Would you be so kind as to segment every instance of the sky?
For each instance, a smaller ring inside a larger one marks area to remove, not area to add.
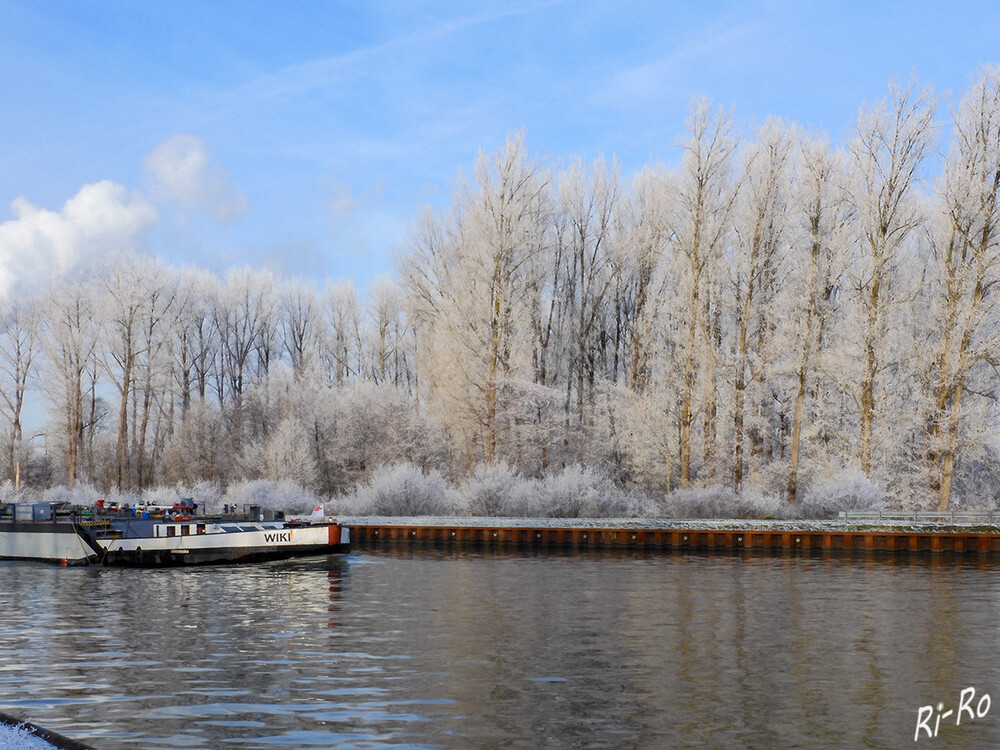
[[[689,101],[703,95],[732,110],[743,132],[772,115],[830,134],[834,144],[848,139],[860,106],[884,98],[889,80],[915,77],[942,96],[942,121],[983,64],[1000,62],[1000,2],[810,2],[742,0],[735,2],[649,2],[586,0],[567,2],[412,2],[408,0],[253,2],[0,0],[0,295],[73,271],[102,253],[139,250],[177,266],[197,266],[219,272],[244,265],[317,282],[350,278],[361,289],[392,270],[392,254],[405,245],[407,228],[426,206],[445,208],[459,173],[471,170],[478,153],[498,150],[511,132],[523,130],[529,151],[557,170],[574,159],[617,158],[626,177],[657,161],[675,163]]]

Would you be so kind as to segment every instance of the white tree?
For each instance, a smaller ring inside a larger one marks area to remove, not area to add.
[[[938,509],[949,507],[957,454],[961,445],[960,431],[969,409],[964,400],[965,394],[996,394],[996,368],[1000,363],[1000,321],[997,314],[997,295],[1000,288],[1000,68],[995,66],[983,69],[970,91],[964,96],[954,117],[954,140],[945,165],[940,191],[941,222],[935,236],[935,274],[938,278],[935,323],[939,328],[939,343],[932,365],[931,413],[928,421],[932,490],[936,491]]]
[[[319,478],[319,468],[316,460],[315,445],[313,439],[302,420],[290,415],[283,419],[272,432],[264,449],[264,478],[274,481],[290,481],[302,488],[312,491],[316,490]]]
[[[217,361],[220,353],[219,334],[213,316],[220,290],[220,281],[211,272],[188,269],[181,274],[179,285],[188,292],[185,298],[186,304],[180,307],[173,345],[174,369],[180,394],[182,415],[186,414],[192,403],[192,393],[196,394],[199,401],[205,401],[210,389],[219,390]]]
[[[743,150],[744,169],[737,208],[733,215],[734,243],[728,258],[733,344],[731,385],[734,393],[732,412],[734,449],[733,486],[737,492],[742,491],[745,465],[744,453],[746,442],[749,437],[758,454],[763,441],[762,426],[759,422],[749,431],[746,427],[746,400],[748,387],[755,384],[761,391],[777,353],[772,348],[773,331],[781,314],[776,308],[777,284],[787,225],[787,192],[791,176],[793,140],[789,128],[779,121],[769,120],[755,135],[755,139]],[[758,392],[755,400],[759,403],[770,397]]]
[[[33,300],[19,297],[13,297],[4,301],[0,310],[0,378],[0,411],[10,424],[8,477],[13,481],[15,492],[20,486],[22,443],[23,439],[22,414],[30,380],[34,374],[36,363],[35,359],[41,316],[38,306]]]
[[[366,370],[369,379],[376,384],[390,383],[396,387],[409,387],[413,377],[409,370],[409,363],[412,358],[409,327],[405,319],[403,291],[400,286],[389,278],[381,277],[373,282],[369,295],[366,344],[364,348],[368,362]]]
[[[145,487],[151,473],[146,453],[151,418],[163,394],[171,395],[168,380],[172,364],[170,347],[175,327],[183,306],[178,297],[179,289],[174,273],[160,262],[137,255],[113,255],[105,260],[98,276],[101,292],[101,324],[100,357],[103,368],[118,392],[119,400],[114,476],[115,487],[120,491],[133,486]]]
[[[793,372],[795,398],[791,425],[789,467],[786,494],[788,502],[794,502],[798,496],[800,459],[803,433],[807,425],[805,408],[807,396],[813,393],[813,401],[818,400],[818,382],[824,362],[824,351],[830,348],[828,327],[836,301],[835,291],[842,272],[839,247],[847,214],[843,199],[843,168],[824,137],[802,139],[794,191],[791,196],[790,219],[797,230],[791,253],[799,258],[792,263],[788,282],[798,304],[790,306],[788,315],[796,344]]]
[[[530,367],[532,350],[529,278],[532,259],[544,244],[544,218],[548,196],[548,174],[526,155],[522,135],[510,136],[504,149],[491,156],[479,154],[472,181],[461,184],[459,202],[444,228],[428,217],[410,233],[410,252],[399,261],[400,270],[428,362],[420,368],[431,398],[471,450],[466,459],[474,466],[480,456],[489,464],[496,458],[499,391],[501,381]]]
[[[683,148],[683,155],[672,214],[669,219],[671,251],[678,255],[678,276],[674,282],[683,289],[683,304],[677,314],[686,321],[684,341],[680,342],[683,353],[683,376],[679,415],[679,469],[681,487],[690,487],[692,479],[692,428],[697,410],[699,375],[706,393],[703,404],[706,427],[704,439],[706,450],[711,448],[715,403],[715,347],[711,303],[711,276],[731,228],[730,220],[736,193],[732,178],[734,155],[738,144],[732,134],[732,121],[730,116],[720,111],[713,113],[709,101],[699,100],[692,105],[687,124],[689,137]]]
[[[663,257],[667,250],[668,230],[664,219],[670,212],[669,202],[672,192],[667,176],[660,169],[646,169],[636,176],[627,212],[626,225],[629,233],[622,245],[622,282],[621,300],[618,304],[626,318],[625,329],[628,343],[627,364],[630,389],[637,393],[643,393],[651,378],[652,356],[657,318],[659,314],[658,303],[666,297]]]
[[[327,334],[323,342],[321,356],[329,382],[341,385],[350,379],[361,376],[361,338],[360,305],[356,289],[350,281],[343,281],[328,288],[326,292],[326,304],[325,308]]]
[[[859,454],[861,470],[870,476],[873,468],[873,426],[879,411],[879,386],[893,360],[887,351],[892,313],[904,300],[904,257],[908,240],[921,221],[916,194],[922,163],[933,142],[934,101],[929,90],[917,90],[915,83],[904,86],[891,83],[889,98],[860,112],[855,138],[849,147],[852,170],[849,197],[856,216],[854,252],[849,269],[858,319],[857,345],[860,373],[852,388],[859,415]]]
[[[574,162],[567,173],[560,175],[558,189],[560,201],[558,209],[568,225],[571,272],[565,279],[568,306],[572,309],[573,371],[576,417],[581,427],[585,422],[585,393],[590,389],[589,406],[593,409],[593,383],[596,372],[597,335],[606,315],[605,307],[620,273],[619,257],[613,248],[615,224],[618,220],[620,196],[618,164],[607,165],[602,158],[594,163],[589,178],[580,160]]]
[[[119,493],[125,488],[130,478],[128,462],[129,406],[134,387],[133,383],[140,355],[140,332],[143,326],[141,318],[145,305],[146,288],[145,263],[134,256],[113,256],[105,264],[99,275],[101,291],[102,340],[100,346],[102,365],[118,391],[119,401],[114,481]]]
[[[310,371],[319,353],[321,340],[323,335],[323,318],[318,300],[313,289],[299,281],[285,281],[279,294],[278,303],[279,324],[284,350],[288,354],[295,377],[300,380]]]
[[[176,392],[173,387],[173,359],[172,344],[195,292],[181,285],[177,273],[157,262],[147,269],[148,279],[147,293],[142,318],[143,324],[140,334],[140,360],[135,382],[137,419],[132,431],[137,485],[142,488],[153,482],[156,470],[156,457],[162,449],[166,435],[172,428],[172,415]],[[150,456],[150,444],[154,448]]]
[[[175,426],[173,432],[166,438],[162,461],[162,477],[167,482],[182,483],[190,486],[200,481],[221,482],[229,479],[233,453],[227,447],[225,421],[221,409],[213,400],[196,398]]]
[[[72,486],[83,474],[84,449],[88,430],[95,428],[96,414],[96,387],[97,381],[96,358],[98,328],[95,322],[94,290],[92,284],[84,279],[70,284],[58,284],[49,293],[45,305],[47,316],[43,325],[43,346],[46,356],[46,393],[56,410],[56,418],[61,424],[59,442],[65,454],[65,481]],[[90,395],[89,409],[85,398]]]
[[[220,344],[221,379],[229,399],[233,423],[232,437],[237,448],[243,440],[244,420],[243,402],[245,393],[250,386],[260,383],[266,377],[275,348],[276,326],[276,301],[273,276],[267,271],[256,272],[242,268],[227,274],[222,292],[215,305],[213,318]]]

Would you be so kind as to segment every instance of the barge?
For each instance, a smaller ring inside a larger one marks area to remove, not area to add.
[[[33,504],[31,512],[14,510],[9,519],[0,520],[0,559],[34,560],[69,565],[89,565],[159,567],[261,561],[347,552],[350,546],[350,530],[335,520],[323,516],[321,507],[313,515],[286,520],[280,513],[264,513],[254,506],[248,513],[219,516],[190,516],[163,512],[155,513],[130,511],[106,512],[101,509],[76,509],[64,514],[44,503]]]

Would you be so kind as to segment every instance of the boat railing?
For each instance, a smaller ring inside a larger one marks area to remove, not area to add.
[[[101,507],[72,505],[68,503],[34,503],[30,504],[0,504],[0,520],[55,521],[70,522],[84,527],[108,524],[114,522],[142,520],[166,522],[174,521],[223,522],[241,523],[256,522],[280,522],[286,520],[283,512],[256,506],[232,507],[221,513],[205,513],[202,507],[193,512],[189,510],[149,509],[144,506]]]

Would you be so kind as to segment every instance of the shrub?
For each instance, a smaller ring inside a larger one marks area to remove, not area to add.
[[[306,513],[322,502],[316,495],[289,481],[252,480],[233,484],[228,487],[221,501],[241,507],[245,505],[255,505],[263,509],[279,510],[291,513]]]
[[[15,490],[13,482],[8,480],[0,484],[0,503],[13,503],[26,502],[30,501],[32,495],[30,491],[26,490],[23,486]]]
[[[379,467],[368,483],[360,487],[346,499],[346,503],[355,513],[386,516],[452,515],[460,508],[456,495],[439,471],[433,470],[425,473],[419,467],[407,462],[391,466]]]
[[[43,493],[42,500],[47,502],[60,503],[65,502],[77,505],[94,505],[98,499],[109,497],[106,493],[101,492],[90,484],[79,482],[71,488],[61,485],[50,488]]]
[[[656,510],[654,505],[645,495],[628,493],[615,485],[593,469],[575,465],[566,467],[558,474],[549,475],[538,483],[538,491],[534,509],[539,516],[572,518],[577,517],[637,517],[654,515]]]
[[[738,494],[729,487],[715,485],[710,487],[686,490],[677,490],[667,496],[660,508],[664,516],[676,518],[769,518],[783,517],[786,513],[786,506],[778,495],[768,494],[751,489]]]
[[[884,502],[886,493],[869,478],[859,472],[843,472],[822,483],[815,483],[807,490],[800,506],[792,509],[798,511],[796,515],[806,518],[826,518],[836,516],[839,511],[864,511],[876,508]]]
[[[542,514],[549,517],[570,518],[593,515],[593,511],[599,504],[601,478],[592,470],[579,466],[568,466],[559,473],[547,476],[542,480],[540,488],[541,494],[540,502]]]
[[[459,493],[470,515],[493,517],[523,515],[527,507],[526,501],[532,496],[533,482],[518,476],[514,469],[505,464],[490,465],[480,464],[469,478],[461,485]]]

